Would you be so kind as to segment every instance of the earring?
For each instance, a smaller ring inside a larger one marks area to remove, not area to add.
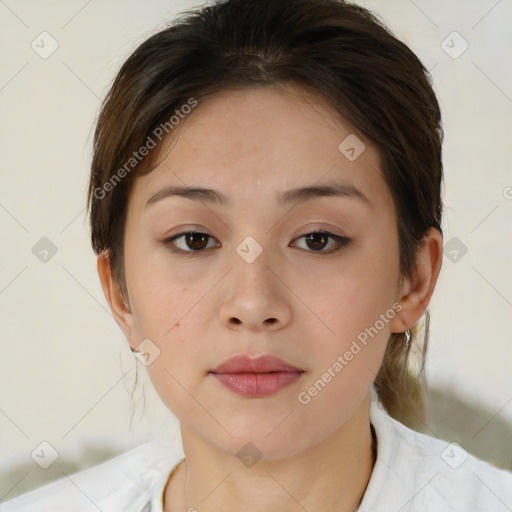
[[[405,341],[406,347],[408,350],[410,346],[410,342],[411,336],[409,328],[404,334],[405,336]]]

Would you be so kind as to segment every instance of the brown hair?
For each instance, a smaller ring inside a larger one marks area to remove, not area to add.
[[[126,296],[123,256],[124,230],[130,184],[139,172],[150,172],[159,147],[146,158],[133,160],[159,127],[191,100],[200,101],[208,96],[227,89],[295,84],[323,97],[332,108],[376,145],[381,157],[383,175],[392,194],[397,212],[401,276],[410,277],[415,267],[417,250],[430,226],[441,231],[442,207],[441,195],[442,171],[441,153],[443,136],[439,106],[431,84],[431,76],[414,53],[403,43],[372,13],[364,8],[338,0],[229,0],[185,12],[165,29],[153,35],[139,46],[121,67],[103,104],[95,130],[93,156],[88,196],[92,245],[96,254],[105,251],[110,260],[115,281]],[[419,348],[417,371],[413,372],[403,333],[391,334],[383,363],[374,383],[380,398],[390,415],[405,422],[424,415],[423,393],[426,388],[424,365],[428,339],[429,313],[427,309],[424,341],[418,342],[417,327],[411,331],[411,347]]]

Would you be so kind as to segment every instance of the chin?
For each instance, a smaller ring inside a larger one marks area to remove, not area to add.
[[[224,421],[218,418],[232,437],[227,434],[225,430],[219,427],[216,431],[217,435],[213,439],[211,429],[203,433],[208,443],[233,456],[239,458],[243,462],[244,457],[261,460],[269,460],[285,459],[305,450],[321,441],[323,432],[315,432],[310,436],[305,430],[295,423],[290,421],[297,412],[287,415],[292,409],[290,408],[287,414],[270,415],[265,418],[254,418],[254,416],[240,416]]]

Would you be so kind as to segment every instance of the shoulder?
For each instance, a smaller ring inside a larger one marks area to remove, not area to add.
[[[438,508],[445,511],[478,511],[509,512],[512,508],[512,472],[501,469],[477,458],[467,452],[459,445],[416,432],[390,417],[378,402],[373,401],[371,411],[371,420],[376,431],[378,443],[378,452],[376,464],[363,503],[370,510],[379,503],[385,507],[392,506],[399,510],[414,512]]]
[[[135,447],[117,456],[102,463],[62,478],[3,503],[0,503],[0,512],[26,512],[35,510],[53,512],[69,511],[80,512],[93,511],[112,512],[122,510],[126,512],[140,512],[151,497],[153,488],[165,472],[170,471],[180,458],[180,454],[168,447],[156,442],[148,442]]]

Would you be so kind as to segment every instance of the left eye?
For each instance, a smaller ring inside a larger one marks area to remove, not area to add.
[[[298,239],[304,238],[308,247],[314,250],[312,252],[332,253],[339,250],[350,242],[350,239],[336,235],[332,233],[319,231],[315,231],[298,237]],[[333,244],[332,244],[330,249],[326,251],[320,249],[324,249],[327,243],[328,239],[334,240]]]
[[[205,233],[194,231],[190,231],[177,234],[165,240],[163,244],[170,247],[171,252],[185,253],[200,252],[207,248],[209,240],[215,238]],[[296,239],[298,240],[303,238],[306,242],[308,248],[312,249],[312,252],[331,253],[336,251],[349,244],[351,240],[332,233],[320,231],[316,231],[302,235]],[[324,250],[330,238],[333,242],[329,250]],[[178,241],[182,242],[182,247],[179,247]]]

